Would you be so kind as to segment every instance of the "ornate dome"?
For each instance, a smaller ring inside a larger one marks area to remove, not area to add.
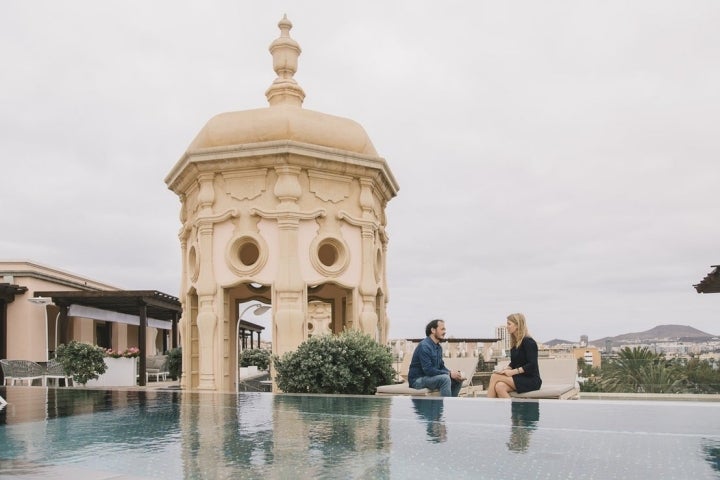
[[[278,76],[265,93],[270,106],[266,108],[219,114],[209,120],[188,148],[188,153],[201,149],[259,143],[271,141],[286,140],[315,145],[377,157],[377,152],[363,127],[350,119],[334,116],[301,108],[305,93],[293,77],[297,69],[298,58],[301,52],[299,45],[289,35],[292,24],[285,15],[278,25],[281,31],[280,37],[273,41],[269,49],[273,57],[273,67]]]

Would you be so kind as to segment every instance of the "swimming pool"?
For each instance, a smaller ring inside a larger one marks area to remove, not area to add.
[[[265,393],[223,394],[170,391],[113,391],[32,387],[0,387],[0,393],[10,404],[0,411],[0,479],[68,478],[99,479],[123,478],[194,479],[279,478],[375,479],[392,478],[571,478],[576,479],[619,478],[720,478],[720,402],[584,401],[512,401],[471,398],[349,397],[344,396],[274,395]]]

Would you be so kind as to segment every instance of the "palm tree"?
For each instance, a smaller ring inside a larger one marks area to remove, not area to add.
[[[687,391],[693,393],[720,393],[720,371],[714,367],[714,359],[706,360],[700,360],[696,357],[689,360],[685,369],[687,380]]]
[[[617,358],[609,362],[602,370],[602,379],[601,384],[604,391],[612,392],[649,393],[666,393],[679,391],[684,377],[680,371],[667,363],[662,355],[654,353],[647,347],[626,347],[620,350]]]
[[[662,358],[659,362],[649,364],[643,368],[643,383],[638,387],[647,393],[679,393],[683,391],[685,376],[682,372],[670,365],[669,366]]]

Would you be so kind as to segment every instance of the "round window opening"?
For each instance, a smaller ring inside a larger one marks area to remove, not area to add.
[[[330,243],[323,243],[318,250],[318,257],[320,261],[324,266],[329,267],[335,265],[338,260],[339,254],[336,246]]]
[[[238,251],[238,257],[240,261],[243,265],[248,267],[254,265],[258,261],[260,254],[259,248],[255,242],[251,241],[245,241],[240,247]]]
[[[190,275],[195,281],[198,275],[198,271],[197,254],[195,246],[191,246],[188,257],[188,263]]]

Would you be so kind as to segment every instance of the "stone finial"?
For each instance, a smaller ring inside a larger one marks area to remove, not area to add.
[[[306,94],[293,77],[297,70],[298,58],[301,52],[299,44],[291,38],[289,32],[292,27],[292,23],[287,18],[285,14],[278,24],[281,32],[280,36],[272,42],[269,48],[273,58],[273,68],[278,76],[265,93],[270,106],[281,105],[291,105],[301,107]]]

